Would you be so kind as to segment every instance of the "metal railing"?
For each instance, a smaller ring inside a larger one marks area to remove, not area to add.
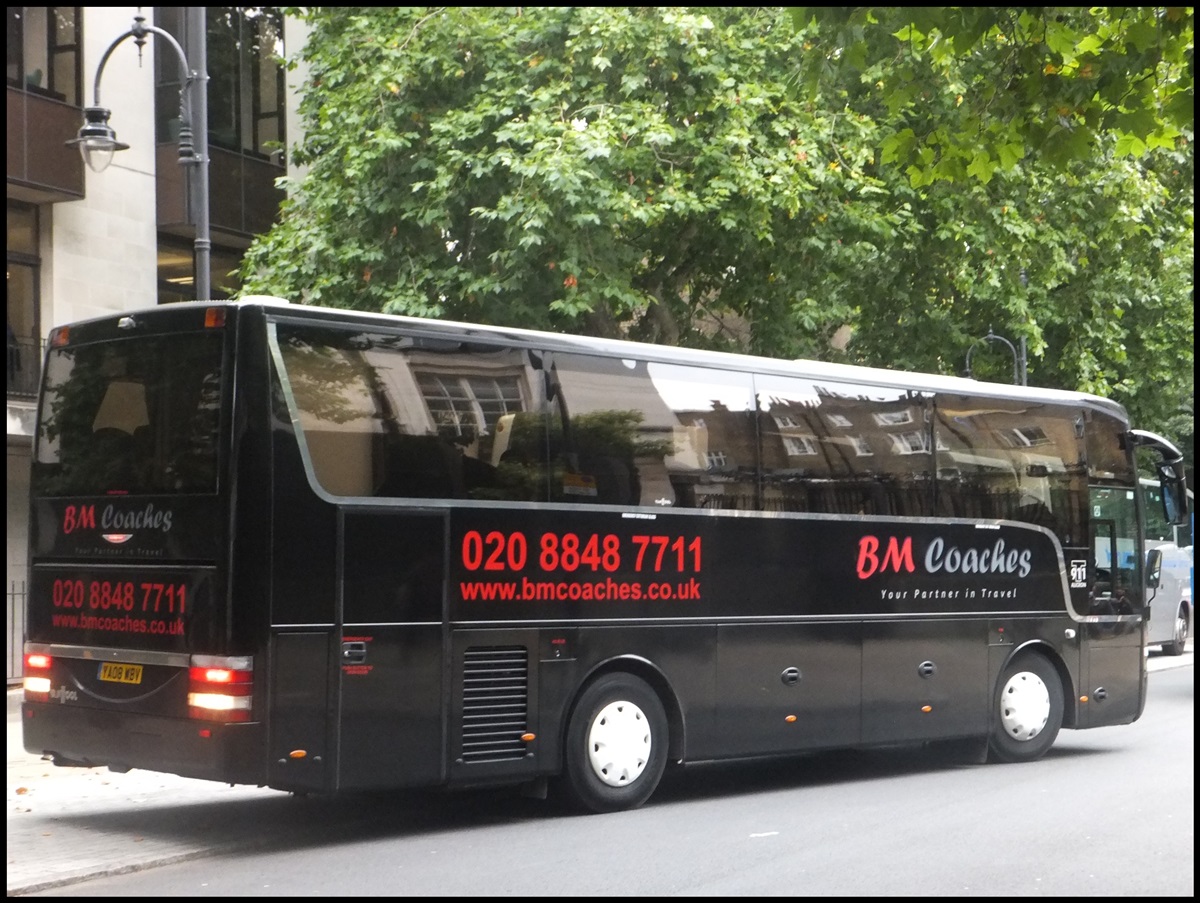
[[[18,684],[22,681],[24,620],[26,593],[26,581],[11,580],[8,592],[8,613],[7,622],[8,642],[6,660],[7,671],[6,680],[8,687]]]
[[[37,394],[43,361],[44,341],[40,339],[17,337],[8,338],[7,367],[7,395],[33,399]]]

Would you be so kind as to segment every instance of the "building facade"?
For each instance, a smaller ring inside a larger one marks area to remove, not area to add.
[[[187,183],[190,168],[179,164],[182,68],[179,55],[162,36],[151,33],[141,45],[129,34],[137,16],[174,36],[191,65],[206,56],[212,297],[228,298],[239,290],[234,271],[253,236],[270,228],[283,196],[274,183],[286,170],[288,90],[284,67],[285,29],[297,35],[298,23],[284,20],[280,8],[9,7],[7,63],[7,305],[8,315],[7,438],[7,675],[10,682],[20,674],[21,614],[27,577],[29,476],[35,400],[45,339],[52,327],[74,320],[193,298],[195,230]],[[83,124],[83,107],[94,105],[97,94],[120,141],[128,145],[102,173],[91,172],[70,142]],[[111,48],[98,85],[96,71]]]

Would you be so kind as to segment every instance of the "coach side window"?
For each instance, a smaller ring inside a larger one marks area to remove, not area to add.
[[[946,394],[938,396],[936,419],[939,513],[948,516],[1018,520],[1053,530],[1066,545],[1083,546],[1086,542],[1087,496],[1083,413],[1076,409],[1034,402]]]
[[[756,504],[756,464],[749,378],[744,374],[639,360],[555,353],[552,369],[556,395],[551,405],[556,462],[551,481],[552,499],[577,503],[752,510]]]
[[[841,514],[925,516],[932,512],[932,442],[925,400],[918,394],[894,387],[848,384],[808,378],[759,374],[754,377],[762,461],[763,505],[768,510]]]

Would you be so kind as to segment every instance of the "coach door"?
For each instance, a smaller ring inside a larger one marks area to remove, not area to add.
[[[445,706],[443,602],[445,513],[393,507],[366,511],[343,509],[339,534],[341,607],[337,684],[338,784],[340,790],[392,786],[430,786],[444,780],[446,759],[443,720]]]

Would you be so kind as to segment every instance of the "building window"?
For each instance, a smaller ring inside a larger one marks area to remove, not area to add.
[[[904,455],[929,453],[928,435],[920,430],[890,435],[895,453]]]
[[[81,7],[8,7],[7,60],[7,81],[10,86],[59,100],[75,106],[81,106],[80,58],[81,54]]]
[[[7,312],[7,395],[19,397],[34,397],[37,391],[42,357],[39,320],[39,290],[40,260],[38,256],[38,208],[9,200],[7,206],[7,270],[6,274]]]
[[[728,465],[728,459],[726,453],[722,451],[711,451],[706,454],[706,459],[708,470],[713,471],[725,469]]]
[[[281,163],[286,139],[284,128],[285,72],[283,62],[283,15],[280,8],[263,7],[251,8],[209,7],[207,11],[208,136],[210,145],[227,150],[261,156]],[[160,143],[178,141],[179,65],[173,54],[157,54],[157,132]],[[157,7],[156,24],[177,38],[186,49],[186,7]]]
[[[158,236],[157,259],[158,289],[157,302],[161,304],[195,299],[195,265],[194,242],[183,240],[160,232]],[[237,274],[243,251],[213,244],[210,249],[210,298],[214,300],[228,299],[236,296],[242,286]]]
[[[850,428],[852,424],[851,420],[847,417],[839,414],[827,414],[826,419],[830,426],[838,428]]]
[[[787,456],[811,456],[817,454],[817,450],[814,437],[801,435],[783,436],[783,442]]]
[[[1026,446],[1030,447],[1040,445],[1050,444],[1051,440],[1042,427],[1035,426],[1021,427],[1012,429],[1012,433],[1016,440],[1017,446]]]
[[[872,415],[877,425],[883,426],[900,425],[910,424],[914,421],[910,410],[901,410],[899,411],[893,411],[877,412]]]
[[[850,436],[849,438],[857,456],[861,457],[868,456],[872,456],[874,453],[868,440],[862,436]]]
[[[417,379],[422,396],[439,433],[457,436],[491,433],[502,415],[521,412],[524,408],[518,381],[515,377],[458,377],[419,372]]]

